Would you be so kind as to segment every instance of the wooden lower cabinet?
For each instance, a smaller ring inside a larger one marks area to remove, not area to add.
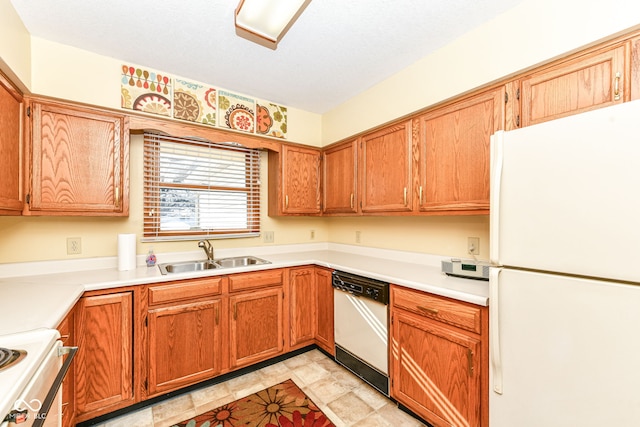
[[[81,422],[135,403],[133,378],[133,291],[122,291],[101,295],[88,295],[80,299],[75,312],[75,333],[79,350],[73,363],[75,371],[76,422]]]
[[[488,427],[488,385],[487,312],[486,308],[393,286],[391,290],[391,372],[392,386],[391,391],[392,397],[436,427]]]
[[[252,364],[281,354],[284,348],[283,317],[283,290],[280,286],[261,290],[240,293],[229,297],[230,319],[230,364],[232,369]]]
[[[314,343],[317,329],[317,300],[316,277],[314,267],[310,266],[308,267],[293,268],[289,270],[289,313],[290,331],[289,342],[291,347],[295,348]]]
[[[315,267],[317,302],[317,321],[316,344],[330,354],[335,355],[334,326],[334,310],[333,303],[332,270],[324,268]]]
[[[71,426],[141,402],[283,354],[288,351],[316,343],[330,354],[334,352],[333,329],[333,290],[331,286],[331,270],[313,266],[304,266],[288,269],[275,269],[219,276],[198,278],[86,293],[59,327],[61,334],[68,336],[69,343],[80,347],[66,383],[64,400],[70,410],[65,409],[64,426]]]
[[[220,298],[202,301],[192,302],[149,310],[148,323],[149,357],[148,384],[148,392],[151,396],[169,391],[213,377],[220,372],[221,351],[220,320],[222,303]]]
[[[75,425],[75,387],[74,383],[75,379],[74,370],[75,363],[72,362],[63,382],[62,389],[62,427],[70,427]],[[59,325],[57,329],[60,333],[63,346],[75,346],[75,339],[74,310],[72,309]],[[66,355],[65,358],[70,356]]]

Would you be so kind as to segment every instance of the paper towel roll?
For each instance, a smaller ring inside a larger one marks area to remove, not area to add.
[[[136,268],[136,234],[118,234],[118,271],[132,270]]]

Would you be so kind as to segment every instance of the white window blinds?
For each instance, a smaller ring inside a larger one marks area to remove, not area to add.
[[[216,143],[198,139],[180,138],[145,132],[144,139],[144,241],[164,240],[195,240],[203,238],[229,238],[258,236],[260,221],[260,158],[258,150],[244,147],[234,143]]]

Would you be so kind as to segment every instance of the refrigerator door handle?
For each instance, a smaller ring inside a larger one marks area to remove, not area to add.
[[[500,325],[499,308],[500,304],[499,297],[499,278],[502,268],[490,268],[490,279],[489,283],[490,287],[489,312],[490,328],[489,327],[490,337],[490,355],[492,367],[493,387],[493,391],[498,394],[503,394],[503,378],[501,354],[500,335]]]
[[[490,173],[491,177],[490,188],[490,260],[492,264],[499,265],[499,235],[500,213],[500,203],[503,161],[503,149],[504,131],[498,131],[491,136],[491,169]]]

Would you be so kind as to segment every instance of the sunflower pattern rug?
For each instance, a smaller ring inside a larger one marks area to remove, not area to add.
[[[192,419],[185,420],[171,427],[236,427],[240,426],[259,427],[336,427],[291,379],[290,379],[238,400],[201,414]]]

